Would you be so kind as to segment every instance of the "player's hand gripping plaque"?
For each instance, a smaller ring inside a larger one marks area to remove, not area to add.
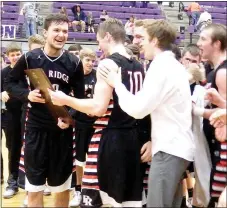
[[[29,78],[31,83],[35,89],[39,89],[42,96],[45,100],[45,104],[48,108],[53,117],[58,121],[58,118],[61,118],[65,123],[69,124],[73,124],[73,120],[68,111],[65,107],[61,106],[57,106],[52,103],[51,100],[50,96],[47,89],[50,89],[54,91],[54,90],[48,78],[43,70],[44,69],[38,68],[37,69],[33,69],[25,70],[25,72]]]

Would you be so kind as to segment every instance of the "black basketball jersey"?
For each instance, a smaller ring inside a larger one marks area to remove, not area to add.
[[[78,98],[84,98],[84,76],[83,67],[81,61],[75,56],[65,51],[58,57],[50,57],[46,55],[42,49],[36,49],[27,53],[20,58],[15,66],[7,78],[5,85],[7,91],[14,96],[19,98],[24,102],[29,102],[28,98],[29,90],[34,90],[34,87],[27,84],[27,88],[18,87],[19,80],[24,80],[26,83],[26,76],[24,70],[31,69],[42,68],[49,79],[52,85],[55,90],[59,90],[69,95],[72,90],[74,95],[74,96]],[[58,128],[56,121],[52,116],[49,111],[45,104],[30,102],[31,107],[28,109],[27,118],[27,127],[36,128],[49,128],[54,129]]]
[[[94,93],[94,87],[96,83],[97,79],[96,78],[96,70],[93,69],[89,74],[85,75],[84,76],[85,92],[85,98],[92,98]]]
[[[215,138],[215,128],[211,125],[209,120],[208,119],[204,119],[203,122],[203,129],[209,145],[211,151],[211,156],[213,159],[214,155],[214,150],[216,145],[219,145],[219,143]],[[225,68],[227,71],[227,60],[226,60],[222,62],[216,70],[215,70],[211,79],[212,80],[211,84],[211,88],[216,88],[214,89],[218,90],[218,88],[216,84],[216,80],[217,72],[221,69]],[[217,108],[217,106],[212,104],[213,105],[206,107],[209,109]]]
[[[122,83],[126,86],[127,90],[134,94],[142,88],[142,86],[145,75],[143,67],[139,62],[132,58],[133,59],[128,59],[125,57],[117,53],[115,53],[110,56],[107,58],[113,60],[120,68],[121,66],[122,78]],[[132,128],[136,126],[138,121],[134,118],[130,116],[121,109],[118,101],[118,97],[114,89],[113,94],[113,98],[110,102],[106,113],[101,117],[97,119],[94,126],[97,128]]]
[[[92,127],[92,126],[96,119],[96,117],[91,117],[84,113],[73,110],[75,113],[75,127],[78,128],[88,128]],[[93,69],[89,74],[85,75],[84,76],[85,94],[85,98],[92,98],[94,93],[94,88],[97,80],[96,77],[96,70]]]

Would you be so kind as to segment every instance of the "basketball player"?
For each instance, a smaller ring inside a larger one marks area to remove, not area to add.
[[[44,47],[45,43],[45,41],[44,37],[38,34],[37,34],[30,36],[28,39],[28,45],[29,51],[33,50],[37,48],[41,48]],[[23,189],[25,189],[25,181],[24,162],[24,147],[22,146],[20,162],[19,167],[19,171],[18,186]],[[28,103],[24,103],[23,106],[23,111],[21,120],[22,132],[23,139],[24,139],[25,121]],[[23,207],[27,207],[28,205],[28,196],[26,191],[26,195],[25,198],[23,202]],[[47,196],[52,194],[51,193],[50,190],[46,187],[43,193],[43,195]],[[24,143],[24,140],[23,141]]]
[[[4,82],[8,75],[10,73],[22,54],[22,48],[15,43],[12,43],[6,47],[6,54],[10,62],[10,65],[1,70],[1,81],[2,85],[1,92],[1,99],[5,105],[5,109],[2,110],[1,118],[2,122],[2,128],[4,131],[6,139],[6,146],[8,150],[8,166],[9,174],[7,182],[8,184],[4,193],[3,192],[3,197],[8,199],[13,197],[18,191],[18,172],[20,155],[21,143],[21,122],[20,124],[22,102],[18,99],[14,97],[9,95],[5,88],[3,86]]]
[[[82,198],[81,207],[99,207],[108,204],[115,207],[142,207],[142,180],[140,156],[140,142],[138,136],[137,125],[137,121],[122,111],[119,106],[118,99],[113,88],[108,85],[104,80],[97,76],[97,82],[95,86],[95,90],[93,99],[72,99],[61,91],[56,92],[50,91],[52,102],[57,105],[67,105],[79,111],[100,117],[95,122],[94,126],[96,129],[90,143],[88,153],[83,180],[82,193]],[[117,19],[110,18],[99,25],[97,36],[97,40],[101,49],[107,58],[100,62],[98,68],[102,65],[121,67],[124,86],[134,94],[139,90],[142,84],[144,76],[144,71],[142,65],[128,55],[124,46],[125,32],[123,24]]]
[[[36,34],[34,35],[29,37],[28,40],[29,51],[33,50],[37,48],[41,48],[45,45],[45,41],[44,37],[38,34]]]
[[[73,54],[79,58],[79,54],[82,49],[81,45],[79,44],[74,44],[70,46],[69,45],[68,52]]]
[[[52,85],[55,90],[61,90],[68,94],[73,90],[74,96],[80,98],[84,98],[84,76],[82,64],[77,57],[63,50],[64,45],[68,37],[68,19],[63,14],[51,14],[46,17],[44,24],[44,35],[46,43],[43,49],[36,49],[29,52],[21,57],[8,77],[5,84],[7,92],[19,98],[23,101],[29,103],[30,107],[27,112],[26,117],[24,157],[25,173],[26,173],[25,190],[28,191],[28,207],[43,207],[43,192],[45,188],[46,179],[50,190],[56,193],[55,207],[67,207],[69,202],[69,191],[71,184],[72,167],[73,163],[72,152],[72,128],[59,117],[57,122],[52,116],[45,104],[45,100],[42,96],[40,91],[31,85],[31,91],[27,88],[23,88],[18,85],[19,80],[26,82],[25,70],[30,69],[42,68],[49,79]]]
[[[226,26],[221,24],[210,24],[200,33],[200,37],[197,43],[202,52],[202,58],[208,60],[214,67],[214,72],[212,80],[211,87],[216,89],[223,99],[226,100],[226,76],[227,64],[226,51],[227,47],[226,36]],[[215,206],[222,192],[226,186],[227,177],[226,160],[227,148],[226,141],[222,142],[218,141],[215,137],[215,131],[214,127],[210,125],[209,119],[212,113],[216,111],[217,106],[212,104],[213,105],[207,107],[207,109],[202,109],[201,114],[204,118],[204,123],[203,128],[210,148],[212,165],[210,190],[211,192],[211,200],[209,206]]]
[[[143,88],[136,95],[132,95],[124,86],[120,80],[120,69],[118,74],[116,73],[117,69],[113,70],[103,68],[98,71],[102,74],[102,78],[106,80],[112,86],[114,86],[119,99],[119,104],[124,111],[135,118],[142,118],[151,113],[152,125],[152,160],[149,177],[148,198],[147,207],[180,207],[182,199],[181,184],[182,175],[186,169],[190,161],[193,161],[195,147],[191,129],[192,119],[191,114],[192,108],[190,90],[188,83],[188,78],[184,68],[175,58],[173,53],[169,51],[176,38],[176,32],[166,20],[155,20],[144,25],[142,47],[144,51],[145,58],[149,60],[153,60],[150,65],[144,81]]]
[[[88,147],[92,136],[93,136],[94,131],[93,124],[96,119],[95,117],[91,117],[86,114],[78,112],[76,112],[75,117],[75,144],[76,148],[75,152],[76,156],[76,185],[74,195],[72,200],[70,201],[69,206],[72,207],[76,207],[80,205],[81,199],[81,188],[83,172],[83,168],[85,164],[86,159],[86,155],[88,151]],[[96,71],[94,70],[94,66],[96,59],[96,55],[94,51],[92,49],[88,48],[84,48],[80,51],[79,56],[80,60],[82,61],[84,73],[85,95],[86,98],[91,98],[93,97],[95,82],[96,84]]]
[[[195,64],[199,66],[199,65],[201,61],[201,56],[199,47],[195,44],[190,44],[183,48],[182,57],[180,61],[185,67],[187,69],[189,68],[190,64],[194,63]],[[188,206],[192,206],[193,193],[194,183],[192,176],[189,174],[191,173],[195,172],[194,171],[193,163],[190,163],[189,167],[187,169],[186,173],[184,174],[183,187],[183,198],[182,205],[183,203],[186,207],[186,202]],[[192,96],[195,88],[195,87],[197,84],[194,80],[193,83],[190,83],[191,94]],[[188,195],[188,200],[186,200],[186,196]]]

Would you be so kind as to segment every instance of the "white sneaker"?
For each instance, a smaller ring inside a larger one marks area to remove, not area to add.
[[[81,196],[81,192],[79,191],[75,191],[75,193],[72,200],[70,201],[69,206],[70,207],[75,207],[79,206],[82,198]]]
[[[27,207],[28,205],[28,196],[27,194],[23,202],[23,207]]]
[[[46,187],[43,193],[44,196],[48,196],[52,194],[51,193],[50,190]]]
[[[186,206],[190,208],[192,207],[193,199],[194,198],[188,198],[188,200],[186,202]]]
[[[3,197],[3,198],[8,199],[12,198],[15,194],[16,196],[17,191],[16,191],[12,189],[8,189],[4,192]]]

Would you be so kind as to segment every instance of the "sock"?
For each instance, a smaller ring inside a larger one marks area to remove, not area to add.
[[[182,203],[181,204],[181,208],[185,208],[186,206],[186,196],[183,196]]]
[[[191,198],[193,197],[193,188],[189,188],[191,189],[188,189],[188,193],[190,199]]]
[[[76,185],[75,190],[81,192],[81,185]]]

